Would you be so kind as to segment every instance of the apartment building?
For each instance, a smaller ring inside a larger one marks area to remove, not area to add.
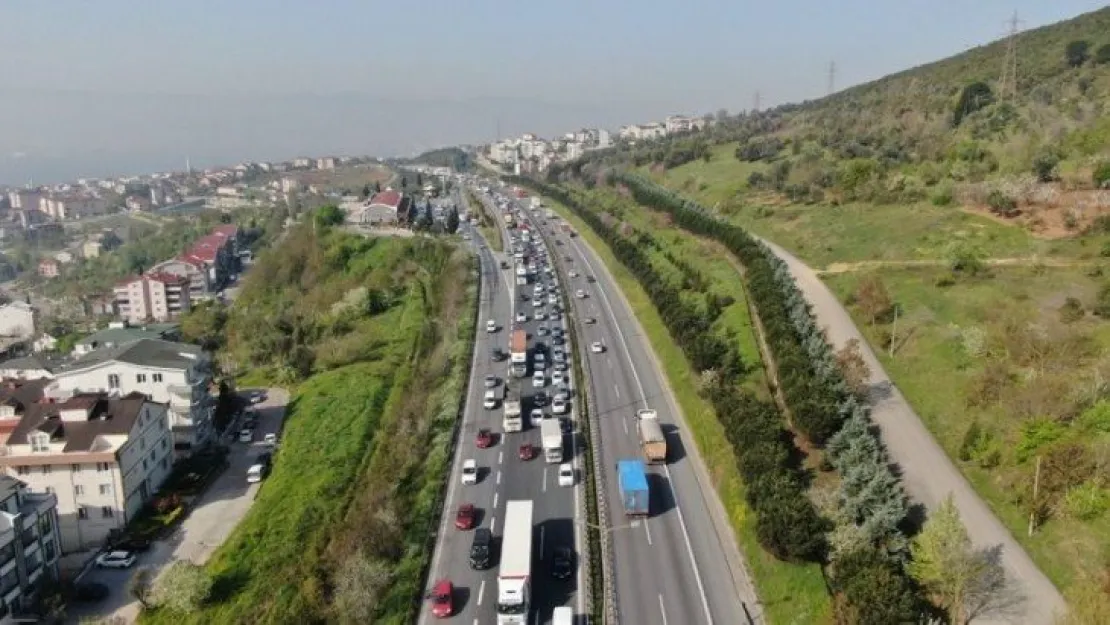
[[[50,493],[35,493],[24,483],[7,475],[0,475],[0,623],[10,622],[32,607],[42,578],[59,579],[58,561],[61,554],[56,496]]]
[[[28,339],[34,336],[38,322],[38,312],[32,305],[20,300],[16,300],[7,304],[0,306],[0,336]]]
[[[110,207],[107,201],[100,197],[79,195],[64,195],[58,196],[43,197],[40,202],[40,210],[58,221],[78,219],[105,214],[109,211]]]
[[[98,349],[59,369],[54,372],[55,387],[74,392],[105,392],[119,394],[140,393],[154,401],[168,405],[167,421],[172,430],[175,449],[181,456],[214,440],[213,418],[216,400],[211,396],[212,368],[210,357],[199,346],[156,339],[145,338],[108,348]]]
[[[189,281],[189,293],[192,303],[211,296],[228,282],[231,275],[239,270],[238,252],[239,234],[238,227],[231,223],[217,227],[209,234],[195,242],[191,248],[177,257],[157,264],[151,269],[151,273],[165,273],[186,277]]]
[[[177,323],[158,323],[139,325],[134,325],[126,321],[110,322],[108,326],[77,341],[71,354],[75,357],[81,357],[99,349],[115,347],[142,339],[158,339],[170,341],[177,341],[180,337],[180,329]]]
[[[18,423],[0,450],[0,465],[6,474],[22,480],[32,492],[53,494],[57,499],[57,521],[62,554],[98,548],[113,530],[122,528],[137,515],[169,474],[173,460],[172,435],[167,425],[166,406],[135,392],[118,398],[104,393],[73,393],[50,386],[38,400],[28,403],[15,398],[0,405],[0,418],[18,418]]]
[[[48,278],[54,278],[60,276],[60,264],[55,259],[49,258],[40,260],[38,264],[38,273],[42,276]]]
[[[124,280],[114,287],[115,304],[120,316],[131,323],[141,323],[151,321],[163,322],[176,318],[191,309],[190,280],[185,276],[162,272],[153,272]]]

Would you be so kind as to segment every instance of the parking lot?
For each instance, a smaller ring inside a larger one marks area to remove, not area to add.
[[[248,511],[261,484],[247,484],[246,472],[260,453],[270,449],[261,442],[266,433],[280,433],[288,400],[288,393],[282,389],[273,388],[265,391],[265,399],[253,404],[259,417],[251,444],[238,442],[238,428],[233,426],[222,443],[229,446],[228,467],[197,500],[180,526],[167,539],[155,542],[147,553],[141,555],[135,566],[125,570],[92,568],[80,581],[105,584],[112,592],[105,600],[92,604],[71,606],[67,621],[75,623],[83,618],[117,616],[133,623],[137,617],[139,606],[127,593],[128,580],[140,566],[158,570],[173,560],[186,559],[198,564],[205,563],[217,547],[223,543]]]

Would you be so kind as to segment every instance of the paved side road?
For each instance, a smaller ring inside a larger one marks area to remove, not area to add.
[[[812,269],[781,247],[764,240],[765,244],[787,264],[799,288],[810,303],[819,326],[823,326],[832,345],[838,349],[853,338],[859,340],[863,357],[871,370],[872,416],[892,457],[900,465],[906,490],[913,500],[932,510],[951,494],[974,544],[983,547],[1002,545],[1001,559],[1010,585],[1010,597],[1019,600],[991,614],[974,619],[976,623],[993,623],[1047,625],[1054,621],[1054,614],[1063,612],[1065,604],[1059,592],[977,494],[933,437],[893,383],[842,305]]]
[[[230,447],[229,466],[209,487],[193,505],[192,509],[175,532],[165,540],[155,542],[148,553],[142,555],[134,567],[126,570],[93,568],[82,578],[82,582],[97,582],[107,586],[112,593],[105,600],[94,604],[74,604],[69,608],[68,621],[74,623],[83,618],[116,617],[133,624],[138,618],[139,606],[127,592],[128,581],[139,567],[149,567],[157,573],[168,563],[181,558],[202,565],[228,537],[249,510],[262,483],[247,484],[245,474],[258,454],[268,450],[261,442],[265,433],[280,433],[289,397],[285,389],[273,388],[267,390],[265,400],[254,405],[258,412],[258,425],[255,430],[255,439],[250,445],[229,440],[221,441]]]

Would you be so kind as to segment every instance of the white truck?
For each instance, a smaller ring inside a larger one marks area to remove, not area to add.
[[[504,411],[502,428],[504,432],[521,432],[523,429],[523,423],[522,410],[519,392],[514,386],[508,389],[503,405]]]
[[[548,463],[560,463],[563,459],[563,435],[557,418],[548,418],[541,421],[540,427],[541,433],[541,442],[544,454],[545,461]]]
[[[525,625],[529,622],[531,559],[533,543],[533,502],[529,500],[511,500],[506,503],[506,514],[501,551],[502,555],[497,580],[497,625]]]

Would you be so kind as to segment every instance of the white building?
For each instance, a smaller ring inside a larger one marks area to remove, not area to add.
[[[69,394],[49,391],[37,403],[12,398],[0,405],[0,418],[19,418],[18,424],[0,449],[0,464],[6,473],[25,482],[31,491],[53,494],[57,499],[58,522],[62,553],[69,553],[99,547],[113,530],[122,528],[137,515],[169,474],[173,460],[172,435],[167,427],[166,406],[152,401],[137,393],[118,398],[96,393]]]
[[[18,299],[0,307],[0,336],[7,337],[14,337],[22,339],[28,339],[34,336],[38,318],[37,310],[25,302]]]
[[[156,402],[168,404],[167,420],[173,432],[175,450],[183,455],[214,440],[213,418],[216,403],[208,390],[213,378],[210,357],[199,346],[163,340],[145,338],[108,348],[99,349],[54,372],[55,387],[64,391],[81,392],[105,392],[122,395],[140,393]]]
[[[15,618],[32,609],[41,578],[58,579],[59,574],[58,563],[61,554],[57,499],[52,493],[33,493],[25,483],[6,475],[0,475],[0,623],[15,622]]]
[[[155,272],[129,278],[116,285],[113,290],[116,306],[121,317],[132,323],[141,323],[149,321],[166,321],[177,318],[191,309],[191,280],[183,275],[160,272]]]

